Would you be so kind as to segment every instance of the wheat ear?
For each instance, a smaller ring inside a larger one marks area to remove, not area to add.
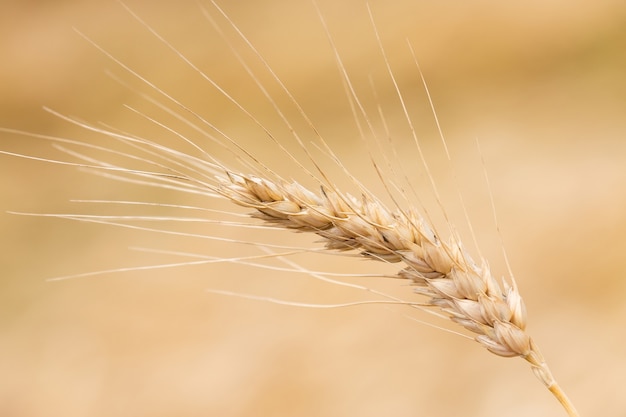
[[[236,204],[257,210],[253,215],[277,227],[315,233],[324,239],[326,247],[331,250],[359,250],[364,256],[389,262],[402,262],[407,266],[398,272],[398,277],[410,280],[415,287],[415,292],[429,298],[429,304],[446,314],[452,320],[475,334],[475,340],[492,353],[505,357],[521,357],[529,363],[534,373],[562,404],[570,416],[578,416],[577,411],[555,380],[536,344],[526,332],[526,310],[514,280],[498,282],[492,275],[486,261],[474,262],[457,238],[451,237],[447,243],[441,240],[418,213],[411,209],[390,211],[375,197],[364,192],[360,199],[323,186],[319,194],[314,193],[295,182],[287,182],[227,172],[226,176],[218,177],[218,192]]]
[[[389,210],[379,199],[364,190],[360,199],[323,184],[318,194],[294,182],[288,182],[277,178],[270,173],[265,177],[235,173],[223,167],[221,163],[206,155],[211,162],[200,160],[146,140],[86,125],[56,114],[61,117],[84,128],[118,140],[134,149],[147,151],[155,160],[143,159],[136,156],[66,139],[38,136],[60,144],[81,145],[93,150],[106,151],[125,157],[150,163],[159,171],[163,169],[168,173],[135,170],[106,163],[60,148],[77,157],[84,163],[48,161],[77,166],[100,169],[102,174],[114,178],[186,192],[209,195],[214,192],[238,205],[256,210],[253,215],[276,227],[317,234],[324,239],[327,250],[357,250],[370,259],[404,263],[405,267],[397,273],[397,277],[409,280],[414,285],[416,293],[427,298],[430,306],[438,310],[474,334],[477,342],[496,355],[507,357],[521,357],[528,361],[534,373],[559,401],[571,417],[578,416],[577,411],[556,382],[537,346],[526,331],[526,311],[514,279],[500,282],[493,277],[485,260],[474,261],[464,249],[459,239],[454,235],[446,242],[439,237],[416,210],[410,208]],[[216,185],[205,174],[218,172]],[[102,216],[97,216],[96,222],[116,224]],[[88,216],[56,216],[88,221]],[[134,72],[109,55],[104,53],[131,73]],[[124,173],[139,178],[134,181],[123,177]],[[0,153],[38,159],[42,158],[31,157],[0,151]],[[249,157],[254,158],[233,142],[233,145]],[[0,130],[11,133],[24,133],[5,129]],[[192,65],[185,57],[179,55],[187,64]],[[349,83],[349,78],[344,74],[344,80]],[[170,97],[164,94],[169,99],[184,108]]]

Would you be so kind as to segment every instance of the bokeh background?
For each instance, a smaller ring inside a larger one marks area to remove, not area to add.
[[[310,278],[230,264],[119,273],[53,282],[46,278],[114,268],[172,262],[169,256],[130,250],[131,246],[186,251],[226,257],[252,253],[247,247],[58,219],[13,215],[7,211],[38,213],[120,213],[119,207],[71,203],[71,199],[129,199],[172,202],[226,208],[218,202],[114,182],[74,168],[0,155],[0,414],[4,416],[362,416],[514,416],[565,415],[521,360],[496,358],[470,340],[415,321],[433,319],[407,308],[374,306],[321,310],[283,306],[207,293],[207,287],[308,302],[337,302],[371,298],[366,294],[321,284]],[[404,95],[444,204],[471,252],[477,254],[457,196],[461,192],[481,250],[497,276],[507,275],[483,171],[490,179],[502,237],[529,313],[530,329],[560,383],[584,415],[623,416],[626,412],[626,356],[624,352],[626,312],[626,117],[626,7],[622,1],[435,2],[371,0],[371,9],[389,60]],[[145,29],[117,1],[32,1],[2,1],[0,19],[0,126],[98,143],[101,139],[43,111],[42,105],[95,124],[100,121],[176,147],[175,138],[124,108],[125,103],[157,116],[230,163],[231,155],[182,124],[146,105],[141,92],[160,97],[71,29],[76,28],[124,63],[230,134],[274,168],[305,182],[309,179],[270,145],[262,131]],[[376,192],[383,192],[358,133],[324,29],[311,1],[220,1],[221,5],[281,78],[349,169]],[[380,141],[387,141],[375,104],[383,108],[400,161],[438,227],[445,230],[379,51],[364,1],[319,1],[319,6],[354,85],[373,120]],[[293,150],[293,139],[195,2],[127,2],[131,8],[246,107]],[[215,9],[205,4],[237,51],[241,52],[307,141],[315,140],[293,107]],[[314,237],[195,224],[190,231],[242,240],[313,246]],[[398,266],[376,266],[358,259],[309,254],[295,259],[311,268],[342,272],[396,271]],[[0,149],[43,157],[64,157],[47,142],[3,131],[0,135]],[[453,160],[447,161],[406,39],[410,41],[424,72]],[[396,281],[364,279],[355,281],[410,299],[410,288]]]

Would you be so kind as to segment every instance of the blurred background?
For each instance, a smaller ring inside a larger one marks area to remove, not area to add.
[[[212,288],[313,303],[371,299],[370,295],[319,283],[309,277],[231,264],[218,264],[109,274],[52,282],[48,278],[117,268],[175,262],[170,256],[128,249],[138,247],[229,257],[255,252],[244,246],[58,219],[15,215],[7,212],[118,214],[132,209],[70,202],[74,199],[130,199],[232,209],[214,200],[112,181],[75,168],[0,155],[0,413],[4,416],[250,416],[415,416],[511,416],[566,415],[522,360],[497,358],[469,340],[416,321],[434,322],[426,314],[399,307],[366,306],[326,310],[298,308],[207,293]],[[484,174],[490,178],[502,239],[529,312],[529,328],[555,375],[583,415],[623,416],[626,402],[619,389],[625,385],[626,254],[626,7],[622,1],[443,2],[370,0],[372,15],[446,210],[472,253],[478,256],[458,195],[462,194],[480,249],[496,276],[507,276]],[[188,151],[178,139],[123,106],[133,106],[167,123],[228,163],[237,164],[232,154],[148,103],[143,94],[168,102],[83,38],[77,31],[238,141],[276,171],[306,183],[311,181],[273,146],[261,129],[154,36],[117,1],[38,1],[2,2],[0,17],[0,127],[100,143],[102,138],[44,111],[43,106],[93,124],[101,122]],[[220,5],[266,59],[349,170],[375,192],[385,195],[355,122],[324,28],[311,1],[220,1]],[[240,52],[307,142],[316,140],[292,104],[214,6],[201,1],[226,34],[221,38],[196,2],[127,2],[128,6],[225,90],[300,157],[290,133],[231,51]],[[364,134],[378,159],[378,142],[405,172],[438,229],[447,230],[377,43],[364,1],[317,2],[355,89],[370,117],[376,134]],[[173,226],[196,233],[242,240],[312,247],[316,237],[213,225]],[[357,259],[309,254],[295,259],[310,268],[342,272],[396,272],[398,265],[377,265]],[[0,133],[0,150],[49,158],[68,158],[43,140],[5,131]],[[448,162],[407,39],[424,73],[452,157]],[[412,300],[411,288],[394,280],[358,279],[354,281]],[[329,166],[343,189],[357,193],[344,175]],[[377,105],[383,110],[388,129],[382,124]]]

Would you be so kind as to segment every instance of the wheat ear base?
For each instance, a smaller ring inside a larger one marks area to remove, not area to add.
[[[571,401],[556,381],[545,360],[535,343],[531,339],[531,350],[529,354],[522,357],[529,362],[534,373],[537,377],[548,389],[560,403],[568,414],[569,417],[581,417]]]

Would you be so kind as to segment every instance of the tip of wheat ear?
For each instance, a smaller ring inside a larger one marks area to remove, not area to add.
[[[451,238],[447,243],[442,241],[415,210],[389,210],[373,196],[364,193],[360,199],[323,186],[318,195],[297,183],[227,172],[225,176],[219,177],[216,191],[236,204],[256,210],[256,216],[277,227],[315,233],[323,238],[329,250],[359,250],[364,256],[389,262],[403,262],[406,266],[396,275],[411,281],[415,287],[415,292],[428,298],[431,305],[447,315],[451,319],[476,335],[475,340],[492,353],[505,357],[519,356],[528,361],[537,376],[564,406],[570,416],[578,415],[571,403],[556,383],[538,348],[526,331],[526,309],[514,281],[500,283],[492,276],[485,260],[475,263],[458,240]]]

